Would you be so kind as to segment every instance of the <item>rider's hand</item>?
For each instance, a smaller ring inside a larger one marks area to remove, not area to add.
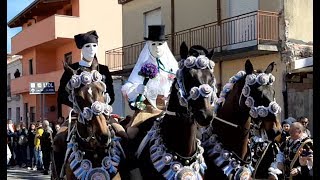
[[[294,176],[298,175],[299,173],[299,172],[298,168],[293,168],[290,172],[291,175]]]
[[[146,86],[142,85],[144,84],[139,84],[136,89],[136,92],[139,94],[144,94],[146,91]]]

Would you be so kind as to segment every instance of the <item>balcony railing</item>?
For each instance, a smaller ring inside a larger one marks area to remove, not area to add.
[[[181,43],[185,41],[188,46],[197,44],[210,49],[215,49],[215,51],[228,50],[252,46],[262,44],[278,44],[279,38],[279,17],[278,13],[262,11],[255,11],[252,12],[229,18],[222,20],[220,26],[217,21],[211,23],[195,27],[174,33],[172,38],[172,34],[166,35],[169,47],[174,55],[178,55]],[[132,68],[136,62],[141,51],[144,45],[145,41],[143,41],[107,51],[106,52],[106,63],[111,71],[118,71]]]

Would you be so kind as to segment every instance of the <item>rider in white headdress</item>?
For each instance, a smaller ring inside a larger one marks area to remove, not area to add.
[[[121,90],[123,94],[128,100],[129,104],[132,109],[136,110],[131,127],[137,126],[145,120],[152,117],[159,115],[165,108],[165,104],[167,100],[173,80],[178,69],[178,64],[167,44],[164,34],[164,25],[154,25],[148,27],[148,37],[144,39],[147,41],[143,49],[140,54],[136,64],[133,70],[130,75],[128,80],[123,86]],[[158,71],[157,75],[153,78],[148,81],[146,85],[143,84],[145,78],[138,73],[146,63],[152,63],[157,67]],[[142,101],[146,106],[144,109],[137,107],[136,101]],[[137,100],[138,94],[142,94],[141,100]],[[128,131],[129,137],[130,135],[130,131]]]

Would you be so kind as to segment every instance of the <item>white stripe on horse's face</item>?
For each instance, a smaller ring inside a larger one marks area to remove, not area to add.
[[[88,92],[92,97],[92,91],[91,87],[89,87]]]

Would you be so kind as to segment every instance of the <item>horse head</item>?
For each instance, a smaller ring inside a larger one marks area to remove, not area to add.
[[[111,101],[107,91],[105,83],[101,81],[103,76],[97,71],[97,62],[93,60],[92,68],[87,71],[83,71],[79,74],[78,70],[73,69],[64,62],[64,67],[67,72],[72,74],[72,77],[68,83],[66,88],[69,93],[69,99],[73,104],[73,110],[78,114],[77,131],[82,140],[84,140],[90,144],[91,148],[98,147],[96,145],[106,147],[111,141],[111,132],[108,126],[108,122],[109,116],[112,111],[112,107],[107,104]]]
[[[180,53],[181,59],[178,63],[179,65],[179,69],[176,74],[176,78],[171,89],[171,93],[168,106],[169,111],[186,113],[192,118],[188,118],[188,119],[202,126],[208,126],[213,117],[213,106],[217,98],[216,95],[217,90],[215,85],[216,85],[214,74],[214,62],[210,60],[213,54],[213,50],[209,52],[203,47],[199,45],[191,46],[189,51],[187,45],[183,42],[180,47]]]

